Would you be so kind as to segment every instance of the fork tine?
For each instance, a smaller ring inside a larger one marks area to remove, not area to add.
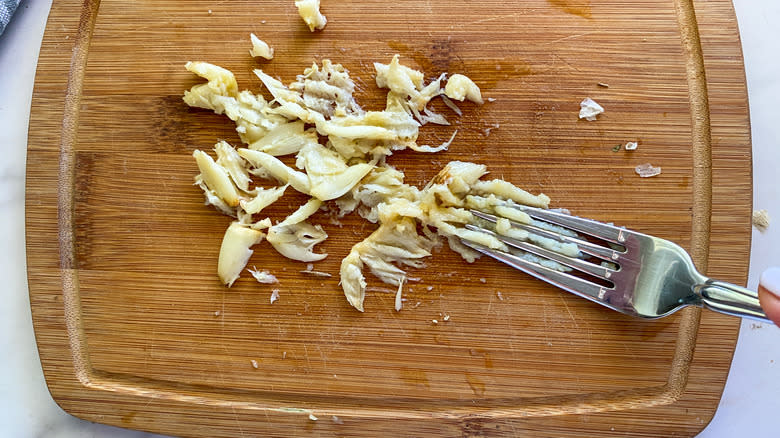
[[[615,261],[621,256],[619,252],[582,239],[568,236],[540,228],[510,220],[512,226],[540,236],[552,239],[562,243],[573,243],[577,245],[581,252],[609,261]],[[475,216],[493,223],[497,222],[497,216],[489,214],[476,210],[470,210]]]
[[[479,252],[511,266],[532,276],[569,292],[597,303],[619,311],[625,311],[603,300],[604,298],[614,291],[614,288],[604,287],[592,282],[572,275],[567,273],[554,270],[505,252],[490,249],[481,245],[464,240],[461,240],[463,244]]]
[[[571,229],[579,233],[583,233],[610,242],[620,244],[624,243],[626,239],[626,235],[632,233],[631,231],[611,225],[606,224],[593,220],[570,215],[555,211],[542,209],[523,205],[513,204],[511,207],[526,213],[533,218],[544,221]]]
[[[607,280],[611,277],[615,270],[588,262],[584,260],[567,256],[547,249],[534,244],[517,240],[470,224],[466,224],[466,228],[475,231],[480,231],[492,235],[501,241],[508,245],[544,258],[550,259],[581,272],[603,279]]]

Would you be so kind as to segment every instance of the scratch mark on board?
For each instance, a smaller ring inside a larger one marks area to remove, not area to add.
[[[542,305],[544,306],[541,306],[543,310],[543,321],[544,319],[543,325],[545,328],[549,327],[548,317],[547,306]],[[546,346],[552,346],[552,342],[550,341],[548,333],[550,331],[546,329],[542,331],[544,335],[545,343]]]
[[[149,397],[149,399],[145,405],[144,404],[144,409],[150,406],[156,399],[155,397]]]
[[[566,66],[575,71],[580,72],[581,72],[579,69],[574,66],[564,58],[557,54],[553,53],[552,56],[554,60],[557,59],[563,62]],[[552,65],[554,66],[555,62],[553,61]]]
[[[234,419],[239,430],[241,437],[245,437],[245,434],[239,420],[238,415],[232,403],[230,405],[232,413],[233,413]]]
[[[320,347],[318,344],[317,347],[316,347],[320,354],[320,357],[323,363],[323,368],[326,369],[327,369],[327,357],[325,353]]]
[[[225,294],[224,287],[221,296],[221,309],[220,313],[221,329],[221,334],[224,335],[224,331],[225,317],[224,319],[225,311]]]
[[[519,13],[512,13],[514,14],[509,14],[493,17],[485,18],[471,22],[471,23],[468,24],[479,24],[492,21],[504,19],[509,18],[516,18],[523,14]]]
[[[567,303],[563,296],[559,294],[559,298],[563,303],[566,310],[575,326],[575,328],[580,329],[579,325],[576,320]]]
[[[311,365],[309,357],[308,349],[305,343],[303,345],[305,354],[305,358],[307,363],[307,373],[310,371]]]
[[[553,40],[547,43],[548,44],[555,44],[564,41],[590,35],[593,34],[598,33],[598,31],[588,31],[590,32],[585,32],[577,34],[571,35]]]

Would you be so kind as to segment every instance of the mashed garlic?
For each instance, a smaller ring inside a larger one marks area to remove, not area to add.
[[[479,87],[469,78],[460,74],[456,74],[448,79],[445,89],[445,93],[448,98],[463,101],[467,99],[480,105],[484,103]]]
[[[371,208],[362,212],[363,217],[380,224],[379,228],[367,238],[354,246],[341,265],[341,284],[348,302],[362,312],[366,286],[363,270],[366,265],[372,273],[386,283],[399,286],[408,275],[400,266],[423,267],[423,258],[430,255],[431,249],[440,244],[441,237],[446,238],[451,249],[459,253],[467,262],[473,262],[480,254],[460,242],[466,240],[486,247],[507,251],[511,250],[495,236],[463,228],[466,224],[478,222],[468,209],[478,205],[485,211],[497,213],[503,209],[518,212],[511,219],[530,224],[528,215],[511,208],[516,198],[524,204],[547,208],[550,200],[546,195],[533,195],[502,180],[483,181],[479,179],[487,173],[486,166],[468,162],[452,161],[438,173],[422,190],[403,184],[402,174],[391,168],[383,168],[380,173],[385,184],[378,184],[369,178],[358,195]],[[509,219],[496,223],[496,231],[518,240],[530,241],[547,249],[576,257],[580,252],[575,245],[563,244],[510,227]],[[549,267],[560,270],[567,269],[554,262]],[[366,187],[375,189],[367,192]]]
[[[348,302],[362,312],[367,285],[363,270],[367,267],[379,280],[397,287],[396,296],[399,301],[404,283],[410,278],[405,269],[424,267],[424,259],[446,240],[450,248],[472,263],[480,254],[461,243],[465,240],[491,248],[511,250],[495,235],[469,230],[464,225],[477,222],[469,208],[505,214],[494,228],[498,234],[535,243],[561,253],[575,254],[577,249],[511,226],[511,222],[532,223],[528,215],[511,207],[515,203],[547,208],[550,200],[545,194],[534,195],[502,180],[481,180],[488,170],[484,165],[458,161],[449,162],[423,189],[404,183],[404,174],[386,161],[393,152],[408,148],[420,153],[434,153],[449,147],[457,131],[441,146],[417,145],[419,128],[427,123],[449,124],[426,106],[436,97],[483,102],[478,86],[468,77],[456,73],[447,80],[444,74],[426,85],[423,73],[400,64],[398,54],[387,64],[375,63],[377,86],[388,89],[387,104],[383,111],[364,111],[353,98],[355,85],[344,67],[325,60],[308,68],[288,86],[258,69],[254,71],[273,98],[269,101],[249,91],[239,91],[233,73],[208,63],[187,63],[187,69],[207,80],[185,92],[184,101],[193,106],[212,110],[233,120],[245,147],[236,148],[223,141],[216,145],[217,161],[201,150],[193,154],[200,170],[195,183],[203,189],[208,204],[237,219],[227,230],[220,253],[218,274],[227,286],[236,280],[252,254],[251,247],[265,238],[278,253],[293,260],[313,262],[327,257],[315,248],[329,236],[322,227],[308,222],[329,200],[334,202],[342,216],[354,211],[378,227],[364,240],[355,244],[340,265],[341,286]],[[308,201],[275,225],[270,218],[257,218],[267,206],[281,198],[288,187],[311,197]],[[253,176],[278,180],[278,186],[262,187],[253,183]],[[249,270],[260,281],[272,281],[270,272]],[[294,154],[293,166],[279,157]],[[319,2],[299,1],[312,7]]]

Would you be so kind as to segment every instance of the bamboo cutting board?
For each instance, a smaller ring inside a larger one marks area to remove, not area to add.
[[[298,17],[292,1],[55,1],[41,51],[31,114],[27,169],[27,232],[29,284],[36,336],[46,379],[54,399],[69,413],[93,421],[175,435],[212,437],[328,435],[351,436],[692,436],[713,416],[726,378],[740,321],[691,308],[659,321],[635,320],[559,291],[485,258],[469,266],[446,248],[436,253],[405,290],[406,309],[395,313],[392,298],[370,274],[365,314],[348,307],[335,277],[321,278],[303,275],[304,264],[280,259],[267,245],[259,245],[249,264],[272,271],[280,285],[259,285],[246,274],[229,290],[219,285],[215,272],[220,241],[229,219],[206,207],[192,179],[196,172],[191,150],[208,149],[220,138],[239,144],[232,123],[222,116],[186,107],[180,96],[199,80],[184,70],[186,60],[209,61],[234,71],[242,88],[261,89],[251,72],[257,66],[288,83],[314,61],[329,58],[344,65],[359,84],[358,101],[370,110],[383,107],[384,93],[374,87],[372,61],[388,62],[394,53],[432,78],[444,72],[470,75],[492,101],[480,107],[464,103],[462,118],[437,105],[460,130],[449,151],[432,155],[402,151],[388,158],[415,184],[423,183],[454,158],[487,164],[493,175],[553,198],[553,206],[673,240],[690,250],[699,268],[718,279],[744,284],[748,267],[751,197],[751,151],[745,82],[735,15],[729,1],[645,0],[454,1],[348,2],[325,1],[322,8],[329,21],[325,31],[311,34]],[[312,219],[332,236],[321,247],[329,256],[314,269],[335,274],[348,249],[373,229],[367,222],[349,215],[336,226],[320,213]],[[247,54],[252,31],[276,48],[275,60],[259,63]],[[595,122],[578,121],[579,102],[589,95],[607,109]],[[420,143],[436,144],[450,137],[453,127],[422,127]],[[633,167],[646,161],[664,169],[656,178],[638,178]],[[302,200],[294,197],[271,212],[278,221]],[[612,152],[616,144],[639,140],[639,150]],[[271,288],[280,289],[280,301],[269,304]]]

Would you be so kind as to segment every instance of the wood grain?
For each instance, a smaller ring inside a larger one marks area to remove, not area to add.
[[[234,70],[241,87],[260,90],[250,71],[258,66],[288,83],[314,60],[329,58],[344,65],[359,83],[358,100],[367,108],[381,108],[384,96],[373,84],[373,61],[387,62],[394,53],[432,78],[443,72],[468,74],[494,102],[478,107],[466,103],[461,119],[440,106],[460,131],[449,151],[429,156],[402,150],[389,159],[419,185],[452,159],[482,162],[496,175],[552,198],[555,206],[673,240],[690,250],[698,266],[716,278],[744,284],[747,273],[751,198],[749,118],[738,31],[730,2],[647,1],[399,2],[389,10],[385,2],[323,2],[329,23],[323,32],[309,33],[290,2],[139,2],[62,0],[53,4],[39,60],[30,124],[27,171],[27,229],[29,286],[37,341],[46,379],[54,399],[68,412],[93,421],[182,436],[327,435],[604,436],[613,432],[628,436],[693,436],[706,425],[716,409],[736,341],[739,320],[691,309],[655,322],[630,319],[532,280],[487,259],[468,266],[448,250],[438,251],[406,291],[407,308],[396,314],[391,293],[369,292],[364,315],[347,306],[336,279],[305,276],[303,264],[283,260],[261,244],[250,262],[279,276],[280,301],[269,304],[270,288],[243,276],[230,290],[220,286],[215,274],[219,243],[229,220],[203,205],[193,179],[192,149],[208,149],[219,139],[240,143],[228,120],[184,105],[181,92],[199,81],[182,68],[187,60],[205,60]],[[330,255],[315,268],[336,274],[341,257],[373,227],[350,215],[338,226],[317,215],[331,237],[321,247]],[[248,56],[250,31],[276,48],[275,60],[259,63]],[[608,110],[595,122],[578,121],[579,102],[589,95]],[[425,126],[420,142],[446,141],[453,129]],[[661,176],[641,180],[632,169],[645,161],[664,168]],[[285,216],[302,199],[292,198],[270,211],[273,218]],[[637,152],[611,152],[615,144],[639,140]],[[370,277],[370,287],[386,287]]]

